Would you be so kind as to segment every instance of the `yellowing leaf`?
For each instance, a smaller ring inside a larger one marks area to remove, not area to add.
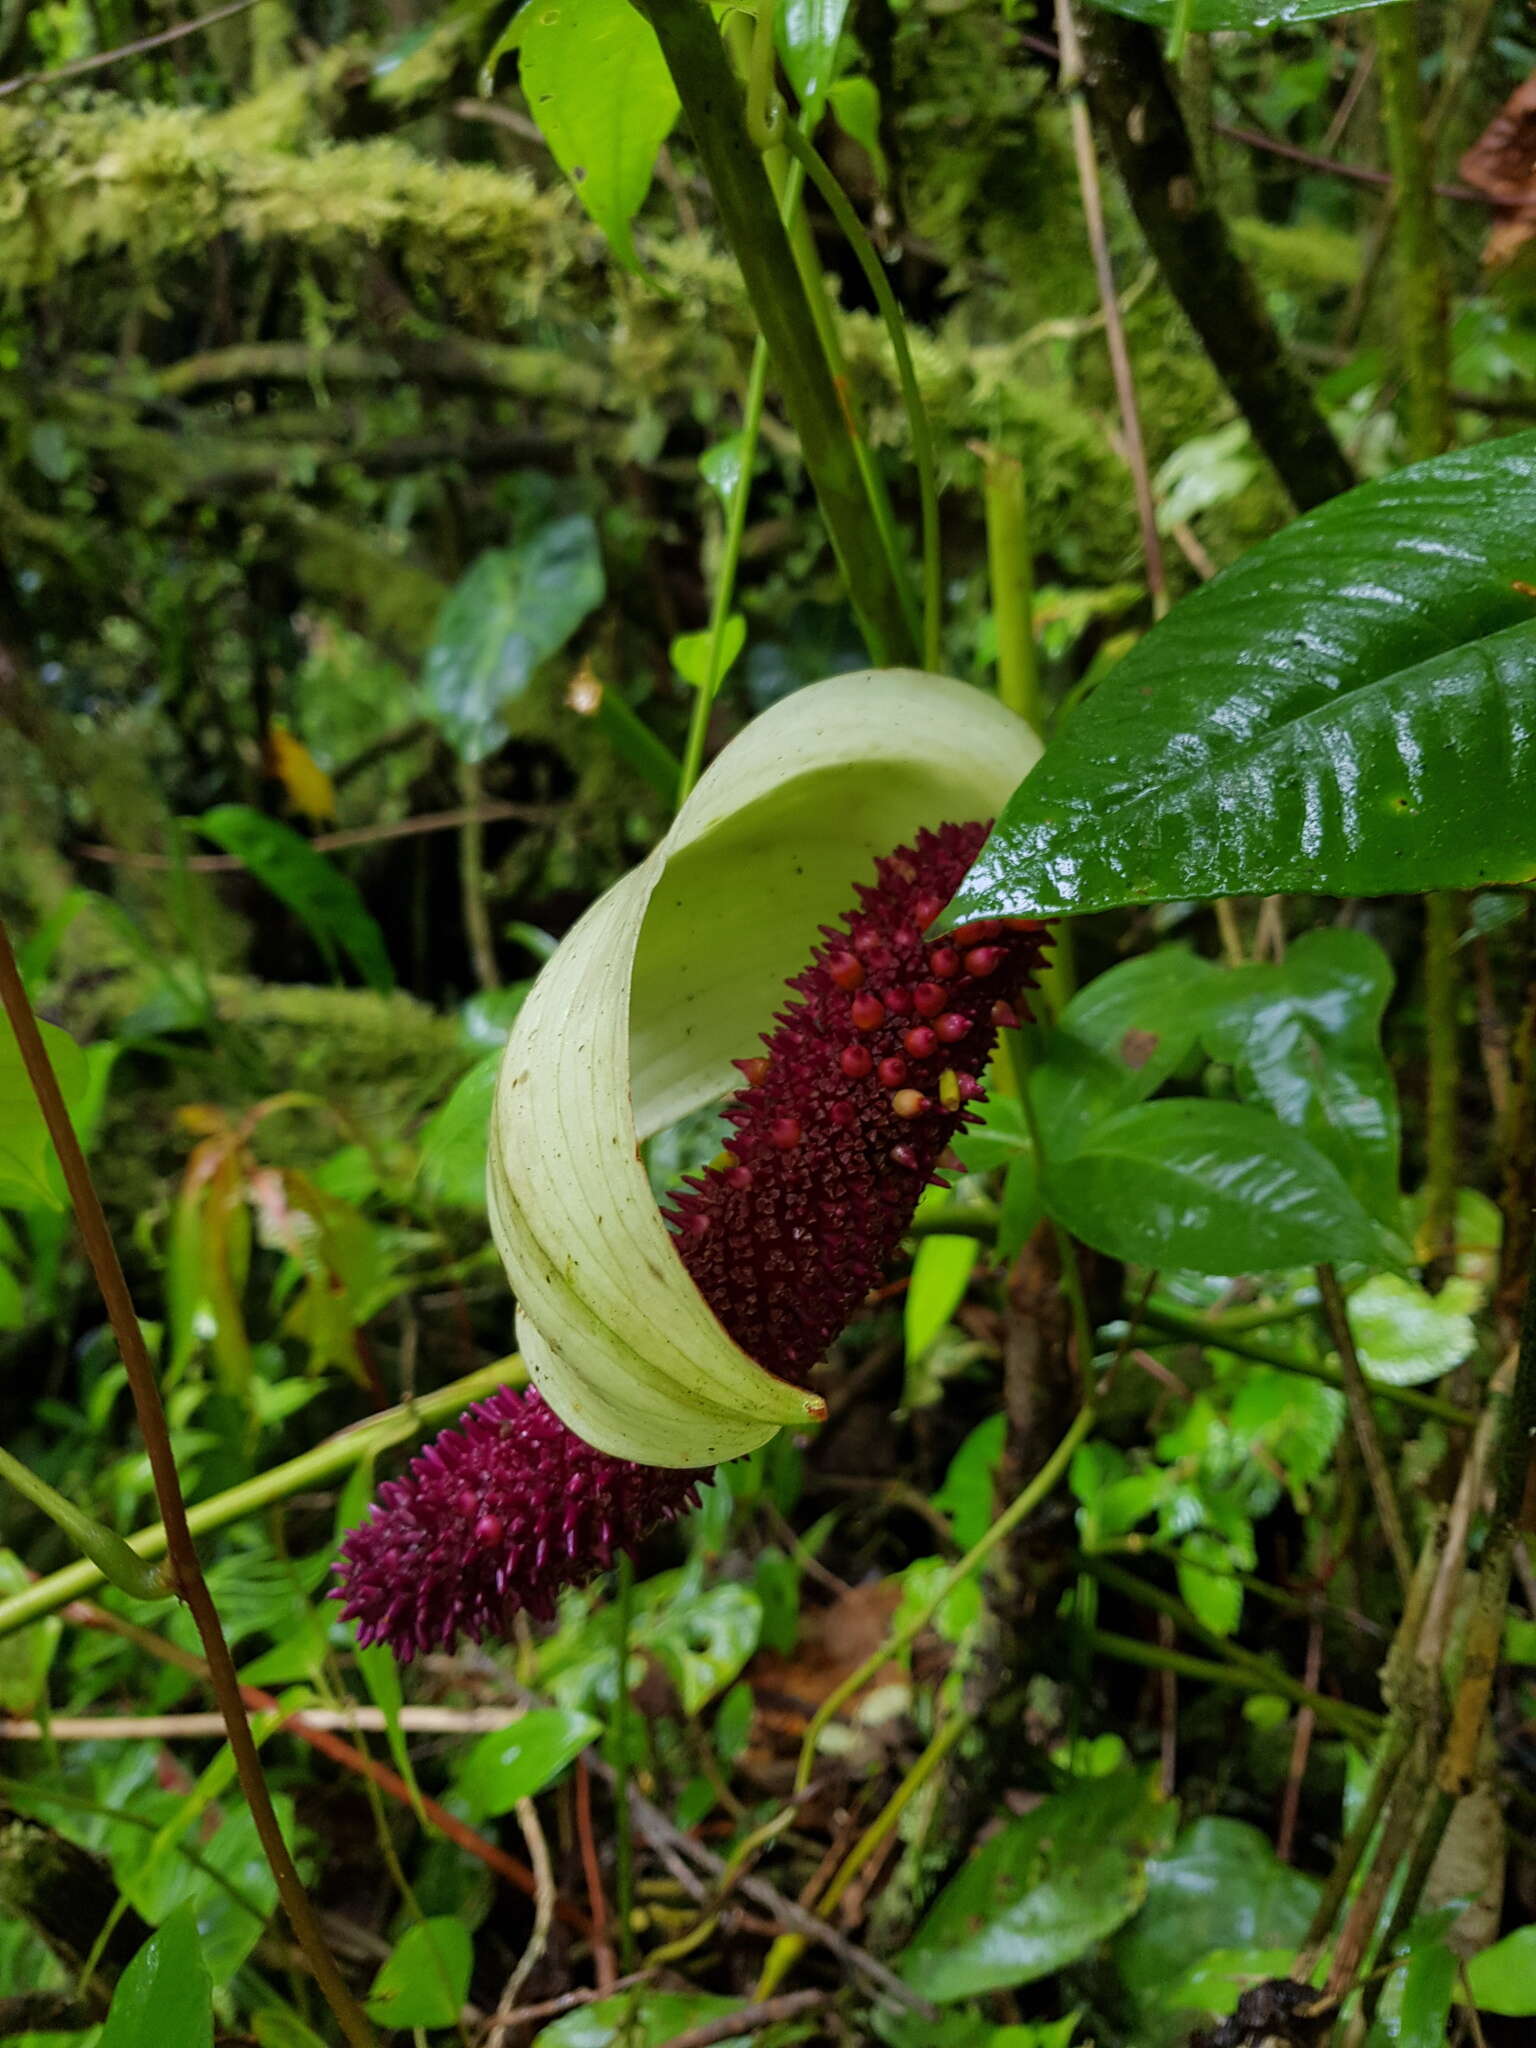
[[[268,728],[265,738],[266,765],[269,775],[282,784],[295,810],[315,823],[334,821],[336,814],[336,793],[331,777],[316,761],[302,741],[284,725],[274,721]]]

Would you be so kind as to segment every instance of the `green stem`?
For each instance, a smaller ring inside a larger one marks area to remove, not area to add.
[[[1167,60],[1171,66],[1178,66],[1183,58],[1193,22],[1194,0],[1174,0],[1174,4],[1167,46]]]
[[[1423,126],[1415,7],[1409,3],[1381,7],[1374,16],[1384,120],[1396,202],[1394,233],[1399,302],[1399,324],[1407,389],[1408,440],[1411,460],[1422,460],[1441,452],[1450,442],[1449,357],[1445,312],[1445,291],[1437,233],[1431,163]]]
[[[1184,1603],[1145,1580],[1096,1554],[1083,1558],[1084,1569],[1104,1585],[1166,1617],[1185,1632],[1196,1636],[1220,1654],[1226,1664],[1247,1672],[1258,1689],[1268,1691],[1314,1711],[1322,1723],[1356,1739],[1372,1718],[1367,1711],[1317,1694],[1292,1677],[1283,1667],[1204,1626]]]
[[[1170,1334],[1311,1379],[1344,1391],[1343,1376],[1314,1354],[1292,1354],[1277,1346],[1267,1345],[1246,1334],[1235,1334],[1208,1318],[1169,1301],[1154,1297],[1142,1310],[1143,1321]],[[1371,1396],[1463,1428],[1475,1425],[1476,1416],[1448,1401],[1410,1387],[1400,1387],[1374,1380],[1366,1382]]]
[[[920,494],[923,573],[922,658],[928,670],[938,670],[941,658],[942,582],[937,475],[931,436],[902,315],[885,270],[846,195],[814,149],[796,127],[782,123],[783,141],[796,163],[813,182],[860,265],[875,298],[893,350],[909,426]]]
[[[692,0],[640,0],[640,10],[651,21],[668,64],[763,338],[854,609],[874,663],[883,666],[915,662],[918,652],[863,480],[847,413],[840,400],[762,162],[746,131],[742,90],[725,55],[711,10]]]
[[[817,1709],[806,1729],[796,1773],[795,1789],[802,1792],[810,1780],[820,1734],[842,1706],[888,1662],[913,1644],[951,1594],[979,1570],[998,1545],[1051,1493],[1067,1469],[1079,1444],[1091,1433],[1097,1419],[1094,1408],[1082,1407],[1047,1461],[963,1557],[944,1574],[927,1600],[898,1628],[892,1631],[866,1660],[838,1684]]]
[[[84,1512],[0,1446],[0,1476],[54,1522],[101,1575],[133,1599],[161,1600],[173,1593],[163,1574],[146,1563],[122,1538]]]
[[[1096,1652],[1149,1669],[1169,1671],[1194,1680],[1262,1695],[1275,1691],[1263,1675],[1240,1665],[1197,1657],[1112,1632],[1095,1629],[1089,1632],[1090,1645]],[[1329,1722],[1361,1745],[1368,1742],[1375,1719],[1359,1709],[1351,1717],[1334,1701],[1306,1692],[1306,1700],[1320,1721]]]
[[[964,1711],[953,1713],[941,1726],[886,1803],[849,1852],[814,1908],[819,1917],[829,1920],[853,1881],[891,1834],[904,1813],[972,1723]],[[807,1947],[807,1936],[793,1932],[778,1936],[769,1952],[754,1991],[755,2002],[768,1998]]]
[[[1043,740],[1045,723],[1033,619],[1033,565],[1024,470],[1018,458],[980,443],[975,450],[982,460],[990,590],[997,645],[997,693],[1001,702],[1026,721]]]
[[[349,1471],[357,1464],[393,1446],[408,1442],[423,1429],[451,1418],[469,1404],[522,1375],[518,1360],[500,1360],[411,1403],[388,1411],[187,1510],[187,1525],[194,1536],[209,1534]],[[82,1560],[40,1579],[23,1590],[0,1601],[0,1640],[95,1591],[106,1576],[96,1564]],[[128,1548],[143,1560],[164,1557],[168,1540],[163,1523],[156,1523],[127,1539]]]
[[[716,575],[709,626],[710,636],[705,680],[696,693],[675,800],[679,808],[694,787],[701,772],[711,709],[722,678],[724,638],[730,616],[745,529],[753,470],[765,398],[768,363],[767,347],[760,336],[754,347],[745,398],[741,431],[741,464],[730,498],[720,563]]]

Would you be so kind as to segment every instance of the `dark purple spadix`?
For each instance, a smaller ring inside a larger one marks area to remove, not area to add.
[[[771,1372],[801,1384],[885,1270],[940,1159],[984,1092],[980,1081],[1001,1026],[1011,1024],[1041,962],[1047,935],[1039,924],[984,924],[929,944],[924,938],[980,849],[986,825],[947,825],[884,858],[840,928],[826,927],[809,966],[794,980],[761,1052],[739,1061],[746,1084],[724,1112],[734,1128],[721,1159],[668,1198],[667,1219],[680,1257],[730,1338]],[[403,1659],[466,1635],[499,1638],[519,1608],[547,1619],[562,1588],[582,1584],[656,1527],[694,1505],[702,1473],[639,1465],[597,1452],[566,1428],[536,1391],[502,1390],[473,1407],[381,1489],[369,1520],[345,1539],[339,1595],[363,1642],[387,1641]]]

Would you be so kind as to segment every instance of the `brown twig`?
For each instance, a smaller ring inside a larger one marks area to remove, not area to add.
[[[1301,1793],[1317,1718],[1310,1706],[1304,1706],[1298,1714],[1274,1848],[1277,1859],[1282,1862],[1290,1862],[1295,1839]],[[1322,1632],[1321,1621],[1313,1619],[1309,1631],[1304,1683],[1310,1691],[1317,1692],[1321,1674]]]
[[[418,1797],[394,1771],[323,1725],[323,1717],[312,1711],[292,1714],[280,1726],[343,1768],[372,1780],[381,1790],[432,1825],[440,1834],[526,1896],[537,1897],[537,1879],[531,1870],[424,1793]],[[207,1667],[199,1656],[132,1622],[83,1600],[66,1607],[66,1619],[124,1636],[146,1652],[200,1679],[207,1679]],[[243,1683],[240,1694],[247,1709],[264,1713],[280,1709],[279,1700],[257,1687]],[[556,1902],[556,1916],[578,1933],[588,1936],[591,1927],[582,1911],[562,1898]],[[405,1707],[401,1716],[413,1718],[437,1710]],[[359,1710],[354,1725],[366,1727],[368,1710]]]
[[[1322,174],[1388,191],[1394,182],[1390,172],[1348,162],[1285,141],[1262,130],[1218,120],[1213,125],[1213,132],[1251,149],[1297,163]],[[1443,183],[1433,187],[1438,197],[1490,209],[1496,202],[1487,195],[1466,185]],[[1021,45],[1055,62],[1061,62],[1061,52],[1055,40],[1022,31],[1018,38]]]
[[[242,1701],[238,1675],[192,1537],[158,1384],[106,1218],[24,988],[4,922],[0,918],[0,994],[38,1104],[59,1159],[79,1230],[120,1350],[167,1537],[168,1578],[191,1613],[204,1649],[210,1685],[223,1718],[240,1783],[293,1931],[330,2009],[353,2048],[373,2048],[374,2032],[346,1984],[324,1938],[283,1837]]]
[[[1324,1263],[1316,1268],[1320,1298],[1341,1369],[1352,1424],[1401,1589],[1406,1590],[1413,1573],[1413,1561],[1403,1523],[1401,1509],[1386,1459],[1344,1300],[1333,1265]]]
[[[390,823],[344,829],[314,835],[308,842],[316,851],[327,852],[459,828],[471,822],[487,823],[507,819],[542,825],[553,816],[553,806],[490,800],[475,806],[422,814]],[[167,855],[135,852],[95,843],[79,846],[78,855],[101,863],[162,872],[184,866],[189,872],[206,873],[237,872],[247,865],[238,855],[191,855],[182,863]]]
[[[1307,510],[1350,488],[1356,480],[1352,468],[1282,338],[1211,194],[1156,32],[1145,24],[1093,6],[1082,18],[1088,101],[1144,235],[1165,280],[1262,450],[1298,509]],[[1198,551],[1176,530],[1174,536],[1202,577],[1211,573]]]
[[[1096,278],[1127,461],[1136,502],[1148,588],[1155,616],[1161,616],[1167,605],[1166,577],[1132,368],[1108,244],[1098,166],[1083,83],[1082,56],[1070,0],[1057,0],[1057,23],[1060,46],[1060,88],[1068,99],[1072,141],[1089,244]]]
[[[577,1835],[591,1918],[591,1938],[598,1994],[605,1994],[613,1989],[618,1977],[616,1957],[608,1933],[608,1908],[592,1823],[591,1776],[584,1756],[577,1759],[575,1769],[575,1810]]]
[[[714,2044],[753,2033],[826,2008],[832,2001],[832,1993],[814,1990],[802,1990],[784,1994],[742,2007],[733,2012],[702,2023],[669,2038],[661,2048],[714,2048]]]
[[[262,0],[228,0],[226,4],[190,21],[173,25],[107,51],[80,58],[45,72],[22,74],[0,83],[0,97],[6,97],[32,86],[49,85],[93,72],[129,58],[147,53],[203,31],[258,4]]]

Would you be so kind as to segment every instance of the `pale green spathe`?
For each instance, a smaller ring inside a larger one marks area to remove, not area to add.
[[[819,1418],[820,1398],[775,1377],[729,1340],[675,1253],[640,1159],[639,1141],[740,1083],[730,1062],[755,1052],[789,978],[809,959],[820,925],[839,917],[879,856],[939,823],[993,816],[1040,754],[1024,723],[973,687],[913,670],[847,674],[795,693],[755,721],[712,764],[653,853],[586,912],[540,975],[506,1044],[493,1113],[488,1173],[491,1227],[518,1300],[518,1341],[532,1378],[567,1425],[605,1453],[676,1468],[708,1465],[752,1450],[781,1427]]]

